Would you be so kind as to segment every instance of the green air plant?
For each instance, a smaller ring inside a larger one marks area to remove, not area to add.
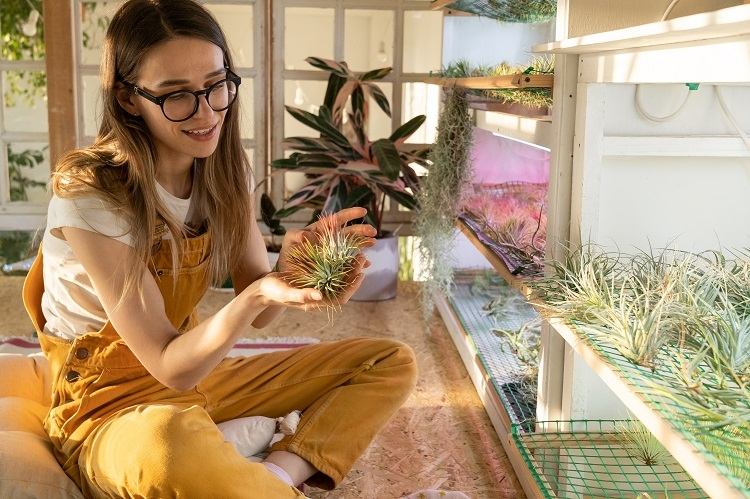
[[[357,257],[365,243],[366,238],[356,233],[345,231],[338,226],[335,215],[327,215],[320,218],[313,235],[292,246],[285,255],[287,267],[282,273],[283,279],[291,285],[298,288],[316,288],[324,297],[334,308],[341,296],[357,277],[358,262]]]
[[[521,23],[537,23],[549,21],[555,16],[557,4],[556,0],[487,0],[483,1],[469,0],[457,0],[449,4],[450,8],[491,18],[502,22]]]
[[[460,88],[446,88],[443,108],[438,122],[437,139],[429,157],[432,164],[428,174],[421,183],[422,187],[418,197],[419,205],[415,222],[415,233],[420,239],[420,254],[425,270],[425,281],[422,292],[423,315],[426,321],[433,311],[435,294],[439,292],[449,293],[453,277],[452,263],[449,256],[453,240],[455,221],[459,211],[462,193],[470,178],[470,153],[473,135],[473,124],[465,94]]]
[[[663,465],[666,459],[671,455],[645,426],[639,420],[630,420],[622,422],[615,423],[615,429],[622,441],[630,457],[644,465],[652,467]]]
[[[472,67],[468,61],[460,60],[452,63],[435,75],[448,78],[456,78],[490,76],[505,76],[517,74],[554,74],[554,58],[535,56],[527,66],[512,66],[506,63],[501,63],[495,66],[478,66]],[[547,107],[552,105],[552,93],[550,88],[524,88],[520,89],[491,89],[469,90],[471,95],[500,101],[506,103],[516,103],[531,107]]]

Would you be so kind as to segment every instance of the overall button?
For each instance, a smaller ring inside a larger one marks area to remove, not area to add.
[[[68,371],[70,372],[66,373],[65,378],[68,382],[74,382],[80,379],[80,374],[76,371]]]
[[[81,347],[76,350],[75,353],[76,358],[80,360],[86,359],[89,355],[89,352],[87,348]]]

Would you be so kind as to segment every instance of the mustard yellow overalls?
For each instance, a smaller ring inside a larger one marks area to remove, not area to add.
[[[303,412],[297,432],[276,443],[271,450],[286,450],[305,458],[320,471],[306,483],[331,490],[343,479],[352,465],[413,389],[417,371],[412,349],[400,342],[388,339],[354,338],[250,357],[225,359],[194,389],[181,392],[165,387],[149,374],[108,321],[100,331],[89,331],[70,342],[43,332],[46,321],[41,308],[43,284],[42,248],[24,283],[23,300],[52,371],[52,404],[44,424],[59,463],[87,497],[170,498],[285,498],[304,497],[296,488],[286,485],[262,465],[243,458],[223,437],[215,423],[256,414],[276,418],[297,409]],[[207,289],[207,270],[211,231],[188,239],[179,270],[171,270],[171,245],[159,243],[149,267],[163,296],[167,317],[180,332],[196,324],[195,307]]]

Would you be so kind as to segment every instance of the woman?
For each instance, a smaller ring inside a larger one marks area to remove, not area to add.
[[[304,482],[327,489],[334,488],[414,386],[416,369],[412,350],[397,341],[357,338],[247,358],[224,359],[237,339],[269,323],[286,307],[317,308],[323,299],[315,289],[293,289],[269,269],[264,243],[254,219],[249,168],[240,142],[236,99],[241,80],[234,72],[224,35],[214,19],[193,0],[129,0],[118,10],[108,29],[101,68],[104,108],[101,128],[94,146],[68,154],[55,169],[46,231],[38,257],[24,286],[24,300],[53,372],[53,402],[45,424],[59,462],[87,497],[302,497],[296,486]],[[296,433],[274,444],[264,464],[249,462],[225,442],[215,423],[252,415],[276,417],[301,409],[303,415]],[[237,296],[217,313],[198,324],[193,310],[210,282],[219,282],[230,273]],[[357,207],[336,214],[341,225],[363,217],[366,211]],[[341,299],[344,304],[359,285],[365,258],[359,258],[359,277]],[[372,226],[355,225],[346,229],[374,237]],[[298,232],[285,237],[284,248],[305,236]],[[286,263],[283,249],[278,263],[282,272]]]

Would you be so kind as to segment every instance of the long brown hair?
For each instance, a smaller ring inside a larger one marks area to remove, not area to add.
[[[172,236],[173,267],[177,267],[186,235],[182,222],[175,220],[160,200],[156,186],[156,149],[143,118],[128,114],[117,101],[116,92],[122,82],[135,82],[140,62],[151,47],[177,37],[192,37],[209,41],[223,50],[226,67],[234,69],[225,37],[216,20],[201,6],[193,0],[128,0],[115,14],[107,31],[101,66],[101,89],[103,101],[103,115],[97,138],[92,146],[69,153],[57,164],[52,177],[52,189],[57,196],[72,198],[91,195],[100,196],[129,221],[134,244],[133,260],[127,268],[134,269],[126,278],[123,296],[134,290],[142,296],[142,274],[136,271],[138,261],[149,262],[152,256],[152,241],[159,219],[163,220]],[[240,142],[239,101],[227,110],[216,152],[206,158],[196,158],[193,176],[192,202],[200,220],[208,220],[212,235],[209,274],[212,283],[219,284],[236,264],[245,246],[253,216],[250,164]]]

